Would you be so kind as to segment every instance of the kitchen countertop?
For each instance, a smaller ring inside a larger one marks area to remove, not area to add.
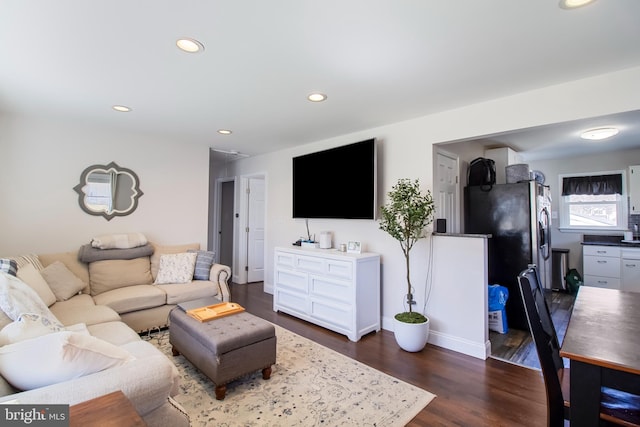
[[[584,235],[583,238],[582,245],[612,246],[625,247],[640,247],[640,240],[635,240],[632,242],[627,242],[623,241],[623,237],[618,235],[618,236],[591,235],[590,235]]]

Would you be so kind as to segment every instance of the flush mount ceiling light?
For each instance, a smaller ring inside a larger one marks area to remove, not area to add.
[[[130,112],[131,110],[131,108],[123,105],[116,105],[112,106],[113,110],[120,112]]]
[[[599,128],[595,128],[584,131],[581,135],[581,138],[591,140],[602,140],[613,136],[619,133],[619,131],[617,128],[609,127],[603,127]]]
[[[573,9],[581,7],[591,3],[596,0],[560,0],[559,5],[561,8],[566,9]]]
[[[312,93],[308,95],[307,99],[312,102],[321,102],[326,100],[327,98],[328,97],[324,94],[320,93]]]
[[[232,134],[232,131],[227,129],[219,129],[217,132],[222,135],[228,135]]]
[[[197,53],[203,51],[204,47],[202,43],[194,39],[188,38],[182,38],[175,41],[178,48],[188,53]]]

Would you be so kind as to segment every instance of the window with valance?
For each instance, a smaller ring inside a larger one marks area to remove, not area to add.
[[[627,209],[625,179],[625,171],[614,171],[586,174],[566,174],[560,175],[561,195],[559,203],[560,213],[560,229],[566,230],[623,230],[627,228]]]
[[[575,195],[606,195],[617,194],[622,195],[623,190],[622,185],[622,174],[609,174],[607,175],[583,176],[577,176],[563,177],[562,182],[562,196]]]

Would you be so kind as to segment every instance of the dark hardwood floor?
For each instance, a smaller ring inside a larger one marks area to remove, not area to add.
[[[540,371],[491,358],[482,360],[428,344],[425,349],[417,353],[408,353],[399,348],[391,332],[384,330],[366,335],[357,343],[351,342],[344,336],[282,313],[275,313],[272,309],[272,296],[263,292],[263,283],[242,284],[231,284],[232,300],[242,305],[249,312],[390,375],[436,394],[436,398],[410,422],[408,426],[520,426],[533,427],[546,425],[546,409],[544,385]]]
[[[524,331],[511,328],[506,334],[490,331],[490,339],[492,347],[492,357],[537,369],[540,369],[539,361],[536,350],[529,331]],[[552,318],[560,344],[562,343],[572,310],[575,296],[569,293],[548,291],[546,296]],[[569,360],[565,358],[564,363],[567,368],[569,365]]]

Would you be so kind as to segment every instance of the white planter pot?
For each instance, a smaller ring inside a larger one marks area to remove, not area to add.
[[[394,316],[394,334],[397,344],[404,350],[410,352],[417,352],[422,350],[427,343],[430,325],[429,319],[423,323],[406,323],[398,321]]]

